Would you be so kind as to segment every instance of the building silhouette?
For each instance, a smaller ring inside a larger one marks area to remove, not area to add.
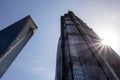
[[[100,37],[90,28],[88,27],[86,23],[84,23],[81,19],[74,15],[75,14],[71,11],[68,12],[68,13],[63,16],[61,16],[61,35],[59,39],[58,46],[57,54],[56,69],[56,73],[55,80],[120,80],[120,58],[113,49],[109,46],[104,45],[100,42],[102,41]]]
[[[28,41],[32,36],[34,33],[34,32],[37,28],[37,27],[30,16],[26,16],[26,17],[15,23],[0,31],[0,79],[2,76],[6,71],[11,64],[23,48]]]

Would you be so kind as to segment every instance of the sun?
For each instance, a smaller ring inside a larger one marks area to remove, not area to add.
[[[107,40],[103,39],[102,40],[102,44],[107,46],[111,45],[110,44]]]
[[[118,42],[119,44],[118,38],[118,34],[117,34],[113,31],[109,31],[111,30],[102,32],[102,36],[101,34],[102,40],[102,45],[109,46],[115,49],[116,48],[118,47]]]

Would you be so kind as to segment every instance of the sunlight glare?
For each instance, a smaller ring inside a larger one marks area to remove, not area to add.
[[[104,39],[102,41],[103,46],[104,45],[108,45],[109,47],[109,42]]]
[[[101,34],[103,41],[102,39],[102,44],[108,46],[110,46],[115,49],[116,48],[118,47],[118,41],[119,43],[117,34],[114,33],[116,32],[110,31],[106,31],[102,33],[102,36]]]

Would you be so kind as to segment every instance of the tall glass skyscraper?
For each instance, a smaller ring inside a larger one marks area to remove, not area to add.
[[[33,21],[30,16],[28,16],[15,23],[0,31],[0,79],[2,76],[14,60],[23,48],[28,41],[32,36],[34,33],[34,32],[37,28],[37,27]]]
[[[102,41],[100,37],[90,28],[88,27],[86,23],[84,23],[81,19],[76,16],[75,16],[73,12],[69,11],[68,13],[61,17],[61,35],[59,39],[58,46],[57,54],[56,69],[56,73],[55,80],[120,80],[120,58],[110,46],[103,45],[101,42]]]

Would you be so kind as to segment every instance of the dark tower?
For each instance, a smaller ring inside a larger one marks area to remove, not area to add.
[[[33,21],[30,16],[28,16],[15,23],[0,31],[0,79],[2,76],[14,60],[23,48],[28,41],[32,36],[34,33],[35,29],[37,29],[37,27]]]
[[[80,19],[76,16],[75,16],[73,12],[69,11],[68,13],[61,17],[61,35],[59,39],[58,46],[57,56],[56,69],[56,73],[55,80],[120,80],[120,57],[112,50],[110,46],[108,46],[101,44],[101,40],[102,41],[100,37]]]

